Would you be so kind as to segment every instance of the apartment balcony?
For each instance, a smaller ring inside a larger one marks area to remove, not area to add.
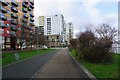
[[[5,28],[6,28],[6,25],[4,23],[0,22],[0,27]]]
[[[24,1],[22,4],[23,7],[27,8],[28,7],[26,3]]]
[[[26,27],[28,31],[33,29],[29,26],[28,26]]]
[[[30,17],[34,17],[35,16],[31,13],[30,12]]]
[[[11,17],[17,19],[18,17],[19,16],[14,13],[11,13]]]
[[[0,16],[0,19],[4,21],[8,20],[6,19],[8,18],[4,16]]]
[[[30,23],[31,26],[35,26],[34,23]]]
[[[16,7],[18,7],[18,3],[13,1],[13,2],[10,3]]]
[[[29,19],[31,20],[29,21],[34,22],[34,19],[32,18]]]
[[[17,30],[12,30],[14,31],[11,31],[10,35],[16,37],[16,32],[13,32]]]
[[[3,28],[7,28],[11,25],[9,24],[8,24],[0,23],[0,26]]]
[[[24,28],[28,28],[28,25],[24,24],[21,26]]]
[[[29,6],[28,9],[29,11],[33,11],[32,10]]]
[[[5,0],[1,0],[3,6],[8,6],[8,4]]]
[[[12,19],[11,22],[11,24],[17,25],[18,23],[18,21],[14,19]]]
[[[16,26],[15,25],[11,25],[10,27],[11,31],[17,31],[18,30]]]
[[[27,13],[27,9],[26,8],[22,8],[22,11],[26,13]]]
[[[34,5],[34,2],[30,1],[31,4]]]
[[[26,1],[22,2],[25,3],[27,6],[28,2]]]
[[[24,17],[22,20],[23,23],[27,23],[28,21],[28,19],[27,21]]]
[[[1,6],[2,13],[7,13],[7,10]]]
[[[23,15],[24,18],[28,18],[29,16],[26,14]]]
[[[17,14],[18,10],[14,7],[11,7],[11,11],[16,12]]]
[[[34,6],[32,5],[30,5],[30,8],[34,9]]]

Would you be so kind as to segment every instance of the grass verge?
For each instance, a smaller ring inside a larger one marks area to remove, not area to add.
[[[91,72],[95,77],[99,79],[100,78],[118,78],[118,66],[119,68],[118,64],[120,64],[120,62],[117,60],[120,59],[120,54],[114,54],[114,59],[116,60],[112,63],[107,65],[101,64],[95,64],[90,62],[83,59],[79,59],[75,54],[75,50],[73,50],[70,52],[72,56],[74,56],[79,62],[81,64]]]
[[[47,50],[41,49],[41,51],[40,49],[38,53],[37,50],[34,50],[30,51],[32,50],[28,51],[20,51],[22,52],[18,53],[19,55],[19,60],[17,61],[21,60],[32,57],[33,56],[41,54],[44,54],[50,51],[55,50],[53,49],[45,49]],[[6,53],[2,54],[2,66],[5,66],[12,63],[16,62],[15,57],[15,53]]]

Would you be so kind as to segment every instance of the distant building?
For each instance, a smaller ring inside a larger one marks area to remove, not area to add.
[[[47,35],[47,46],[50,47],[61,47],[62,45],[60,41],[60,35]]]
[[[66,27],[65,23],[64,16],[60,14],[57,15],[44,16],[40,16],[36,18],[35,22],[36,28],[37,26],[41,28],[41,31],[44,31],[44,35],[45,35],[50,38],[51,38],[51,36],[54,36],[54,39],[56,35],[56,37],[59,36],[59,41],[63,46],[65,44],[66,38]],[[51,39],[48,40],[50,41]],[[53,37],[52,38],[53,40]]]
[[[112,45],[112,49],[111,47],[112,52],[120,54],[120,42],[118,41],[114,42]]]
[[[39,32],[44,34],[44,25],[45,27],[44,22],[44,16],[39,16],[35,18],[35,26],[39,28]]]
[[[70,38],[71,40],[73,37],[73,23],[72,22],[68,22],[66,25],[66,31],[67,41],[69,45]]]

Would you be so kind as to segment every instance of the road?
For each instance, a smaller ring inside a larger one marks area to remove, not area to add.
[[[36,56],[32,58],[28,59],[24,61],[19,62],[10,66],[9,66],[2,68],[2,77],[5,78],[31,78],[44,64],[58,51],[60,50],[55,50],[48,53],[49,54],[44,54]]]

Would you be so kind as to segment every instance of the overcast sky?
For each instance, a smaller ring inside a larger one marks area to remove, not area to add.
[[[79,31],[83,31],[85,29],[84,25],[89,24],[93,24],[97,25],[103,23],[109,23],[113,25],[117,26],[118,20],[118,1],[120,0],[103,0],[105,1],[99,0],[34,0],[35,7],[34,11],[35,17],[40,16],[56,14],[63,14],[64,17],[66,22],[70,22],[69,21],[73,22],[74,28],[74,37]]]

